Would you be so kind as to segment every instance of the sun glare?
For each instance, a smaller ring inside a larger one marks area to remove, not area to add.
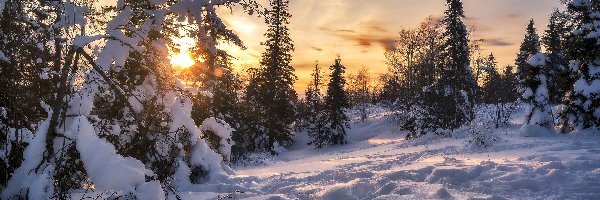
[[[181,52],[170,57],[170,64],[176,67],[182,68],[183,69],[188,68],[194,65],[195,63],[194,59],[192,59],[188,51],[181,51]]]
[[[183,37],[185,38],[173,38],[174,42],[178,47],[179,49],[179,53],[173,53],[170,57],[170,63],[172,66],[184,69],[188,68],[194,65],[196,61],[193,59],[189,50],[191,48],[195,45],[193,39],[188,37]]]

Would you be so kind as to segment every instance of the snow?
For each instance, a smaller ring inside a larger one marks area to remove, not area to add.
[[[124,157],[118,154],[113,145],[104,140],[99,138],[96,134],[93,127],[85,116],[79,116],[74,121],[70,128],[71,132],[77,136],[76,147],[80,154],[86,171],[90,179],[94,184],[95,188],[101,190],[112,190],[133,191],[136,186],[145,182],[145,175],[152,175],[152,171],[146,170],[142,162],[136,159],[129,157]]]
[[[474,148],[467,143],[467,134],[459,131],[453,134],[453,138],[440,138],[431,134],[413,141],[404,140],[405,133],[394,131],[398,129],[388,120],[391,113],[378,110],[371,113],[368,120],[363,123],[358,120],[358,116],[349,115],[355,121],[348,133],[350,144],[319,149],[306,145],[304,133],[298,134],[296,143],[285,152],[260,165],[240,166],[235,168],[237,175],[230,179],[241,188],[242,193],[234,193],[234,197],[240,199],[476,199],[600,199],[600,149],[600,134],[550,135],[522,136],[519,128],[523,124],[525,112],[521,111],[511,120],[511,124],[503,128],[490,130],[490,134],[500,137],[500,141],[487,148]],[[183,199],[208,198],[222,196],[240,189],[231,185],[221,184],[221,188],[205,187],[180,192]],[[489,116],[488,111],[479,111],[478,116]],[[521,129],[535,128],[530,126]]]
[[[74,39],[73,44],[75,46],[79,47],[83,47],[88,44],[92,42],[100,39],[106,37],[106,35],[97,35],[93,36],[78,36]]]
[[[551,136],[555,134],[553,131],[549,130],[538,125],[523,125],[519,130],[519,135],[525,137],[538,137]]]
[[[231,154],[231,147],[235,144],[232,138],[232,133],[234,129],[230,127],[231,126],[224,121],[212,117],[203,121],[202,126],[202,130],[205,131],[210,130],[220,138],[220,145],[218,149],[219,153],[223,156],[225,160],[229,161]]]
[[[150,181],[152,182],[148,182],[141,185],[136,188],[136,199],[153,200],[164,200],[165,195],[163,190],[160,184],[160,182],[156,181]]]
[[[37,174],[36,169],[39,163],[41,163],[43,159],[43,155],[46,148],[46,138],[48,130],[53,113],[49,106],[43,103],[41,106],[45,108],[48,115],[46,119],[40,122],[34,138],[29,144],[25,150],[23,157],[25,158],[22,164],[17,168],[8,182],[7,186],[1,194],[0,199],[10,199],[15,196],[23,198],[25,197],[23,193],[30,185],[34,184],[43,188],[44,182],[48,176],[47,171],[51,171],[52,166],[47,166],[42,174]],[[41,191],[37,190],[33,197],[40,197],[44,195]]]
[[[2,12],[3,12],[5,6],[6,0],[0,0],[0,18],[2,16]]]
[[[534,55],[531,55],[528,60],[528,64],[534,67],[542,67],[544,66],[547,59],[545,55],[542,53],[538,53]]]
[[[585,96],[591,96],[591,94],[598,94],[600,91],[600,80],[595,80],[588,84],[588,82],[583,78],[581,78],[575,82],[574,87],[574,91]]]
[[[0,49],[0,61],[4,61],[5,62],[10,63],[9,57],[8,59],[5,54]]]

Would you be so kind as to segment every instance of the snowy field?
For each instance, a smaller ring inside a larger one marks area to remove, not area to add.
[[[557,135],[538,137],[524,137],[519,135],[518,130],[522,116],[518,113],[509,127],[498,129],[492,133],[501,139],[490,147],[485,148],[469,144],[470,135],[457,133],[451,138],[435,138],[427,137],[412,141],[404,141],[405,133],[398,133],[384,112],[373,112],[369,121],[353,123],[349,135],[350,145],[315,149],[300,142],[277,157],[266,160],[260,165],[233,168],[238,174],[230,180],[231,185],[225,184],[205,185],[180,193],[183,199],[197,199],[227,197],[238,199],[495,199],[600,199],[600,136],[596,133],[583,133],[576,135]],[[307,141],[306,135],[297,135],[298,141]]]

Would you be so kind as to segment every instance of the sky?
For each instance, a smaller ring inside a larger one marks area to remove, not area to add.
[[[316,60],[325,69],[332,65],[337,55],[341,55],[342,63],[347,69],[347,73],[355,73],[365,65],[374,76],[386,72],[384,52],[396,37],[401,28],[413,28],[427,16],[442,17],[446,7],[446,0],[290,0],[290,12],[292,16],[289,26],[296,49],[293,53],[293,62],[298,78],[295,88],[301,94],[305,89]],[[513,63],[520,44],[524,37],[525,28],[530,19],[534,19],[540,36],[546,27],[548,18],[553,9],[561,7],[559,0],[463,0],[467,25],[477,27],[474,37],[478,39],[484,39],[484,54],[494,53],[501,67]],[[259,44],[266,39],[262,34],[267,30],[263,20],[256,15],[250,16],[235,8],[233,12],[224,9],[220,14],[228,26],[237,33],[245,43],[248,49],[227,48],[238,60],[234,61],[238,69],[249,66],[256,66],[264,47]],[[257,0],[263,5],[268,5],[267,0]]]

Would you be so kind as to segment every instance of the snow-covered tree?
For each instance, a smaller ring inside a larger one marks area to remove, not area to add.
[[[344,111],[349,105],[347,94],[344,90],[344,85],[347,83],[344,77],[345,67],[341,64],[341,60],[339,57],[330,68],[331,72],[327,92],[327,96],[325,97],[324,112],[324,119],[326,127],[310,135],[312,140],[308,143],[320,147],[327,145],[331,145],[346,144],[346,130],[349,126],[348,122],[349,120]]]
[[[265,35],[268,39],[263,44],[267,49],[262,55],[260,63],[261,65],[251,82],[252,87],[248,87],[246,93],[246,97],[260,115],[259,125],[264,129],[259,133],[264,135],[258,137],[264,145],[264,150],[269,151],[274,154],[281,148],[292,144],[294,135],[292,126],[296,119],[296,110],[294,104],[297,100],[297,95],[293,87],[294,82],[297,78],[295,74],[295,70],[291,65],[292,58],[291,54],[294,49],[293,40],[290,38],[288,25],[291,15],[289,12],[289,0],[271,0],[270,4],[272,8],[266,11],[267,16],[265,22],[269,26]]]
[[[550,99],[552,103],[560,103],[567,91],[570,90],[575,80],[572,78],[574,77],[568,68],[568,59],[566,56],[565,40],[568,32],[567,15],[557,9],[553,11],[550,17],[548,26],[541,41],[545,48],[548,59],[546,65],[545,71],[547,75]]]
[[[48,8],[36,1],[11,1],[4,1],[0,7],[0,86],[0,113],[0,166],[0,190],[5,187],[8,180],[17,167],[21,165],[25,148],[29,143],[35,129],[30,126],[46,117],[44,110],[40,105],[40,100],[50,103],[51,95],[55,90],[50,79],[51,75],[46,76],[50,69],[47,63],[53,61],[53,55],[49,43],[52,39],[49,34],[53,34],[46,23],[37,23],[30,19],[39,19]],[[39,76],[43,74],[43,79]]]
[[[521,45],[515,62],[517,74],[519,81],[519,88],[522,90],[527,87],[525,82],[529,77],[525,74],[531,67],[528,62],[528,60],[531,55],[535,55],[541,51],[540,40],[539,36],[536,32],[536,28],[533,19],[531,19],[526,29],[526,32],[524,40]],[[522,93],[525,91],[520,91]]]
[[[527,63],[526,67],[521,69],[522,87],[523,92],[522,95],[522,101],[527,105],[526,109],[525,120],[525,125],[536,125],[548,129],[552,129],[554,124],[553,123],[552,112],[549,105],[550,97],[548,93],[547,83],[547,79],[544,72],[544,67],[546,67],[546,63],[547,57],[542,53],[538,53],[530,56]]]
[[[567,99],[566,106],[563,107],[562,112],[565,119],[562,124],[562,132],[569,132],[571,126],[574,130],[591,129],[596,129],[600,128],[600,33],[600,27],[597,25],[600,24],[600,1],[596,0],[574,0],[568,3],[568,10],[571,14],[574,25],[574,30],[568,38],[568,56],[572,59],[569,66],[572,70],[577,72],[579,78],[574,84],[573,88],[567,95]]]
[[[306,126],[305,128],[310,138],[314,138],[321,137],[325,134],[328,128],[326,125],[326,114],[324,108],[324,99],[321,93],[320,86],[321,88],[323,78],[321,72],[321,67],[317,64],[315,64],[315,67],[311,75],[311,80],[306,91],[306,95],[305,100],[306,105],[305,112]],[[321,147],[322,144],[318,143],[314,143],[318,147]],[[309,144],[314,144],[310,142],[309,142]]]
[[[439,70],[439,79],[428,88],[424,89],[427,101],[426,105],[429,113],[432,117],[428,123],[433,127],[448,129],[455,129],[471,121],[473,117],[474,96],[476,85],[475,80],[470,67],[470,57],[468,31],[462,20],[465,17],[461,0],[448,0],[447,3],[448,8],[445,13],[446,15],[442,22],[445,26],[444,39],[442,58]]]
[[[42,70],[40,79],[47,77],[55,83],[48,85],[55,88],[47,105],[42,103],[40,107],[46,114],[46,119],[39,122],[33,136],[24,152],[24,161],[15,171],[2,192],[2,199],[19,198],[68,198],[72,189],[86,189],[91,186],[97,191],[114,191],[121,195],[144,197],[145,192],[155,193],[154,198],[160,199],[172,194],[179,188],[206,181],[218,182],[226,176],[229,170],[225,163],[231,153],[231,133],[233,129],[220,119],[208,118],[198,126],[191,117],[192,105],[191,94],[198,90],[185,87],[176,77],[168,63],[169,34],[179,27],[173,25],[174,19],[187,18],[189,23],[207,25],[202,27],[222,27],[220,23],[202,20],[206,15],[201,11],[217,6],[241,4],[237,1],[164,1],[126,0],[119,3],[105,15],[110,21],[85,32],[84,27],[101,24],[98,19],[85,15],[90,7],[76,2],[48,2],[52,10],[60,10],[55,15],[43,15],[52,19],[27,18],[31,24],[46,25],[53,28],[50,33],[38,32],[43,34],[21,32],[26,37],[51,38],[54,42],[44,42],[39,48],[44,56],[44,44],[53,45],[48,61],[44,58],[36,59],[38,64],[46,64],[52,66],[50,70]],[[205,136],[209,131],[215,134],[219,145],[211,147]],[[21,53],[8,51],[1,50],[8,61]],[[37,13],[31,9],[22,14]],[[24,5],[25,10],[33,7]],[[39,1],[26,2],[33,4]]]

